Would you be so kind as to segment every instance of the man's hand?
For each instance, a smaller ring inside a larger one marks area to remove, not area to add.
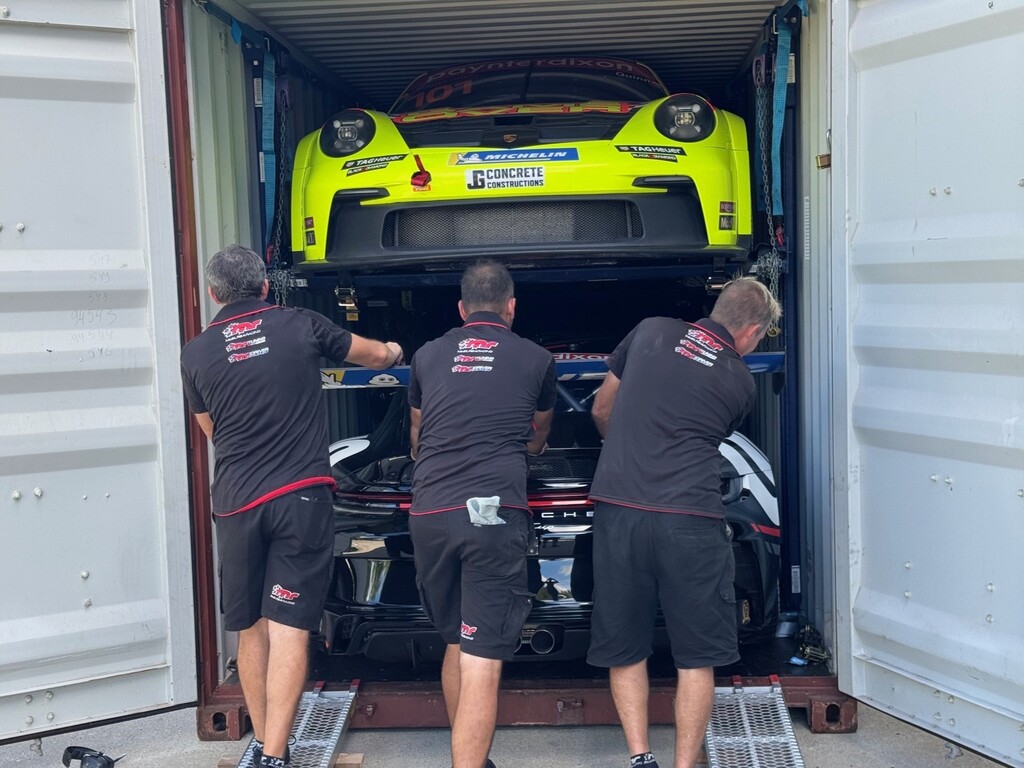
[[[530,456],[538,456],[542,454],[547,447],[546,441],[549,434],[553,418],[553,408],[546,411],[536,411],[533,417],[533,421],[534,433],[527,445],[527,451]]]
[[[384,345],[390,350],[393,355],[393,359],[386,367],[392,367],[399,365],[403,362],[404,354],[402,348],[397,342],[389,341]]]

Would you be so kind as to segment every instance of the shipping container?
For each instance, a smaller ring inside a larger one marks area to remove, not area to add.
[[[760,397],[748,430],[772,461],[784,500],[783,608],[822,630],[839,691],[1010,765],[1024,767],[1024,666],[1022,662],[1024,563],[1014,550],[1024,538],[1024,256],[1019,245],[1024,234],[1024,0],[807,0],[633,0],[492,0],[164,0],[10,0],[0,10],[0,431],[0,534],[4,595],[0,600],[0,740],[28,738],[122,716],[211,701],[231,681],[232,638],[220,630],[209,501],[210,451],[184,409],[177,352],[214,315],[201,278],[204,260],[229,242],[287,254],[285,190],[298,141],[345,105],[387,107],[410,80],[431,68],[492,58],[560,54],[621,56],[649,63],[671,89],[695,88],[748,121],[754,179],[778,179],[778,190],[755,187],[755,198],[780,194],[783,214],[755,213],[755,232],[783,231],[783,333],[770,344],[785,355],[784,371],[761,378]],[[525,325],[536,329],[568,284],[578,304],[594,303],[606,334],[623,333],[650,307],[652,274],[637,264],[581,286],[570,272],[522,283]],[[337,314],[337,274],[305,271],[275,283],[287,300]],[[403,291],[440,308],[452,289],[425,279],[405,285],[377,273],[355,286],[394,303]],[[751,79],[762,64],[778,73],[782,94],[767,94],[779,135],[766,135]],[[352,324],[357,333],[384,334],[389,314],[379,307]],[[330,413],[337,434],[355,431],[356,410],[341,400]],[[224,722],[200,724],[200,730],[238,734],[240,710],[223,709]],[[670,278],[697,290],[726,271],[714,269]],[[763,157],[755,150],[763,136],[779,150]]]

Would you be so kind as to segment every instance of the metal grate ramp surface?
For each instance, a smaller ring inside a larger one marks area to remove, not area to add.
[[[800,753],[780,685],[773,679],[773,685],[743,688],[738,682],[732,687],[716,688],[711,717],[705,735],[705,748],[708,759],[708,768],[804,768],[805,764]]]
[[[348,691],[323,692],[321,683],[311,692],[303,692],[292,730],[293,741],[289,744],[290,756],[289,768],[331,768],[335,758],[341,751],[341,743],[350,721],[350,717],[359,682],[354,682]],[[253,742],[251,741],[238,762],[238,768],[253,768]]]

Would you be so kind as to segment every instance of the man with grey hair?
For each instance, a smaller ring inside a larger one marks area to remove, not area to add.
[[[647,318],[632,330],[608,359],[609,373],[595,397],[591,415],[605,439],[590,494],[595,503],[594,528],[594,603],[589,663],[610,668],[611,689],[627,743],[631,768],[658,768],[648,741],[648,681],[646,659],[651,654],[655,613],[660,600],[677,672],[675,768],[693,768],[698,756],[713,703],[713,668],[738,661],[731,534],[721,497],[719,444],[741,424],[755,401],[755,384],[742,356],[752,352],[782,311],[765,286],[753,278],[739,278],[725,285],[709,318],[690,323],[670,318]]]
[[[321,395],[320,357],[383,370],[402,361],[402,348],[395,342],[382,343],[357,336],[310,310],[275,306],[265,301],[269,286],[263,261],[254,251],[233,244],[213,256],[206,268],[209,295],[222,308],[204,332],[187,343],[181,353],[182,378],[189,407],[214,447],[215,463],[212,498],[221,573],[221,598],[225,630],[239,632],[238,672],[255,735],[254,765],[274,768],[288,766],[290,732],[307,676],[309,631],[318,628],[324,603],[334,542],[326,410]]]

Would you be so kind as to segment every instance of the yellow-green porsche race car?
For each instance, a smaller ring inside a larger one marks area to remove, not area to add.
[[[297,269],[363,271],[489,256],[511,260],[602,258],[618,261],[635,258],[712,261],[712,257],[745,260],[751,241],[751,191],[746,129],[742,119],[691,93],[669,94],[659,78],[643,64],[618,58],[554,57],[491,61],[450,67],[418,77],[398,99],[391,113],[348,108],[332,116],[319,130],[301,139],[296,152],[292,189],[292,252]]]

